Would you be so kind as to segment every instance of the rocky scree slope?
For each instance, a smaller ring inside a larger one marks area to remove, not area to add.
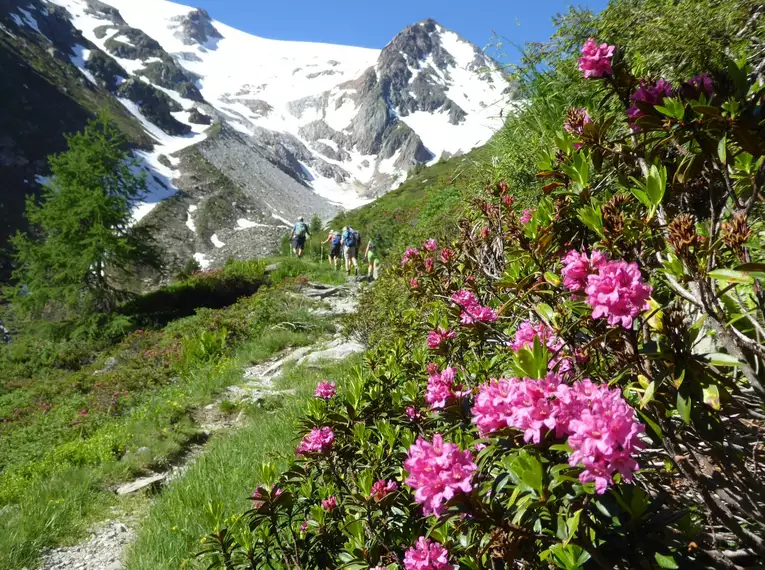
[[[65,69],[66,80],[50,77],[48,88],[57,91],[56,100],[70,104],[57,117],[33,112],[39,103],[30,103],[24,121],[35,135],[21,140],[7,136],[0,142],[5,156],[0,165],[36,160],[14,184],[16,197],[35,191],[45,173],[44,155],[33,151],[37,137],[60,142],[48,151],[62,150],[62,132],[78,129],[96,107],[113,107],[147,176],[150,193],[135,209],[135,220],[161,228],[157,235],[173,265],[194,256],[203,267],[220,264],[229,256],[258,255],[275,250],[280,235],[297,215],[318,214],[326,220],[343,208],[359,206],[401,184],[412,166],[467,151],[491,138],[511,104],[512,90],[497,65],[478,48],[429,19],[404,29],[383,50],[270,40],[253,36],[212,20],[207,12],[160,0],[3,0],[0,4],[0,41],[9,54],[28,65],[30,58]],[[22,79],[8,84],[11,97],[30,86]],[[18,227],[21,201],[17,199],[8,226]],[[32,56],[18,46],[22,42],[36,49]],[[206,160],[201,166],[188,158],[200,156]],[[81,116],[80,121],[64,121],[63,116]]]

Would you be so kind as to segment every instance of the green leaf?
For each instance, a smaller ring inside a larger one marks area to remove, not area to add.
[[[602,214],[600,207],[595,207],[587,205],[578,210],[578,217],[585,225],[602,238],[605,238]]]
[[[678,391],[676,403],[676,407],[679,413],[681,418],[685,424],[690,424],[691,402],[690,398],[686,399]]]
[[[724,135],[720,140],[718,144],[718,156],[720,160],[723,165],[727,165],[727,135]]]
[[[716,366],[728,366],[735,367],[742,366],[742,363],[734,357],[728,354],[724,353],[710,353],[705,355],[708,362]]]
[[[652,401],[654,396],[655,388],[655,381],[651,381],[645,390],[644,394],[639,403],[641,409],[644,409],[646,405]]]
[[[733,283],[752,284],[754,281],[753,277],[746,272],[729,269],[719,269],[708,272],[711,278],[729,283]]]
[[[717,411],[721,410],[720,396],[718,387],[715,385],[711,385],[703,388],[703,400],[705,404],[709,406],[713,409]]]
[[[664,555],[659,553],[655,553],[655,557],[656,561],[661,568],[670,569],[678,569],[679,567],[672,556]]]
[[[570,541],[570,540],[574,538],[580,522],[580,518],[582,510],[581,508],[575,512],[573,516],[569,517],[566,522],[567,536],[563,543],[565,547]]]

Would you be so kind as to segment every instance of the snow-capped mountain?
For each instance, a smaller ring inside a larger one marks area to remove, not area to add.
[[[466,151],[486,142],[501,125],[504,111],[512,105],[509,87],[497,64],[471,43],[429,19],[404,29],[383,50],[259,38],[211,19],[207,12],[161,0],[4,0],[11,3],[5,14],[0,4],[0,32],[38,36],[76,66],[90,89],[110,92],[153,138],[153,148],[135,151],[149,174],[152,195],[136,207],[135,217],[157,224],[166,241],[175,241],[177,257],[194,256],[203,263],[236,253],[258,232],[268,244],[299,214],[329,217],[339,209],[359,206],[403,182],[411,166]],[[215,172],[225,183],[210,185],[208,178]]]

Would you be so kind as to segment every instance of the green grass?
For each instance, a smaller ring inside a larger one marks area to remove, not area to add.
[[[249,426],[211,442],[207,453],[199,458],[182,478],[169,485],[157,499],[146,520],[141,526],[137,541],[130,550],[126,570],[174,570],[178,568],[204,568],[194,556],[200,548],[200,538],[209,532],[209,522],[205,514],[209,503],[217,502],[223,506],[223,516],[229,517],[248,509],[248,499],[259,482],[259,466],[264,460],[274,463],[281,469],[294,454],[296,439],[296,422],[312,395],[317,381],[329,378],[337,381],[341,390],[344,379],[355,373],[362,357],[356,356],[339,363],[326,365],[320,368],[294,368],[286,373],[279,383],[279,387],[296,389],[295,397],[282,398],[252,413]]]
[[[119,502],[109,487],[149,471],[167,468],[200,433],[191,416],[191,411],[210,402],[227,386],[241,381],[242,368],[271,356],[287,347],[307,345],[334,329],[334,324],[309,312],[314,303],[291,296],[287,291],[300,283],[291,276],[308,275],[321,281],[325,271],[306,262],[290,261],[271,280],[288,278],[284,285],[263,288],[254,295],[231,299],[232,306],[217,309],[199,307],[193,315],[172,321],[163,328],[133,332],[115,344],[60,342],[29,335],[0,351],[0,419],[0,485],[0,569],[33,566],[41,548],[71,542],[83,536],[88,525],[107,516],[108,508],[118,505],[133,509],[137,501]],[[263,279],[262,262],[257,272],[245,264],[233,264],[211,276],[203,275],[165,289],[158,296],[167,301],[171,292],[196,291],[201,306],[212,279]],[[283,322],[301,322],[305,326],[298,332],[276,327]],[[149,453],[136,453],[145,446]]]

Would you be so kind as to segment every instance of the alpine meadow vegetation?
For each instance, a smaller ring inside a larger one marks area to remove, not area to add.
[[[765,488],[763,484],[765,415],[765,263],[762,189],[765,182],[765,57],[734,41],[700,61],[673,57],[698,38],[677,38],[680,48],[653,58],[642,32],[631,37],[624,25],[627,2],[615,1],[598,20],[575,11],[561,19],[555,41],[528,56],[553,64],[549,72],[526,75],[529,89],[570,89],[569,106],[547,121],[532,145],[537,165],[534,204],[515,198],[530,191],[498,173],[475,191],[452,235],[411,246],[361,304],[374,309],[361,334],[373,339],[363,373],[337,388],[322,382],[301,420],[292,463],[283,471],[265,462],[249,511],[226,517],[213,501],[208,508],[212,525],[199,553],[208,568],[425,570],[539,568],[757,568],[765,557]],[[649,10],[664,10],[655,25],[660,39],[671,16],[681,30],[701,14],[718,14],[718,3],[655,1],[637,2],[631,16],[643,28]],[[749,19],[758,15],[754,2],[728,2],[729,17],[697,32],[702,36],[724,26],[728,38],[753,34]],[[553,112],[555,100],[528,103]]]

